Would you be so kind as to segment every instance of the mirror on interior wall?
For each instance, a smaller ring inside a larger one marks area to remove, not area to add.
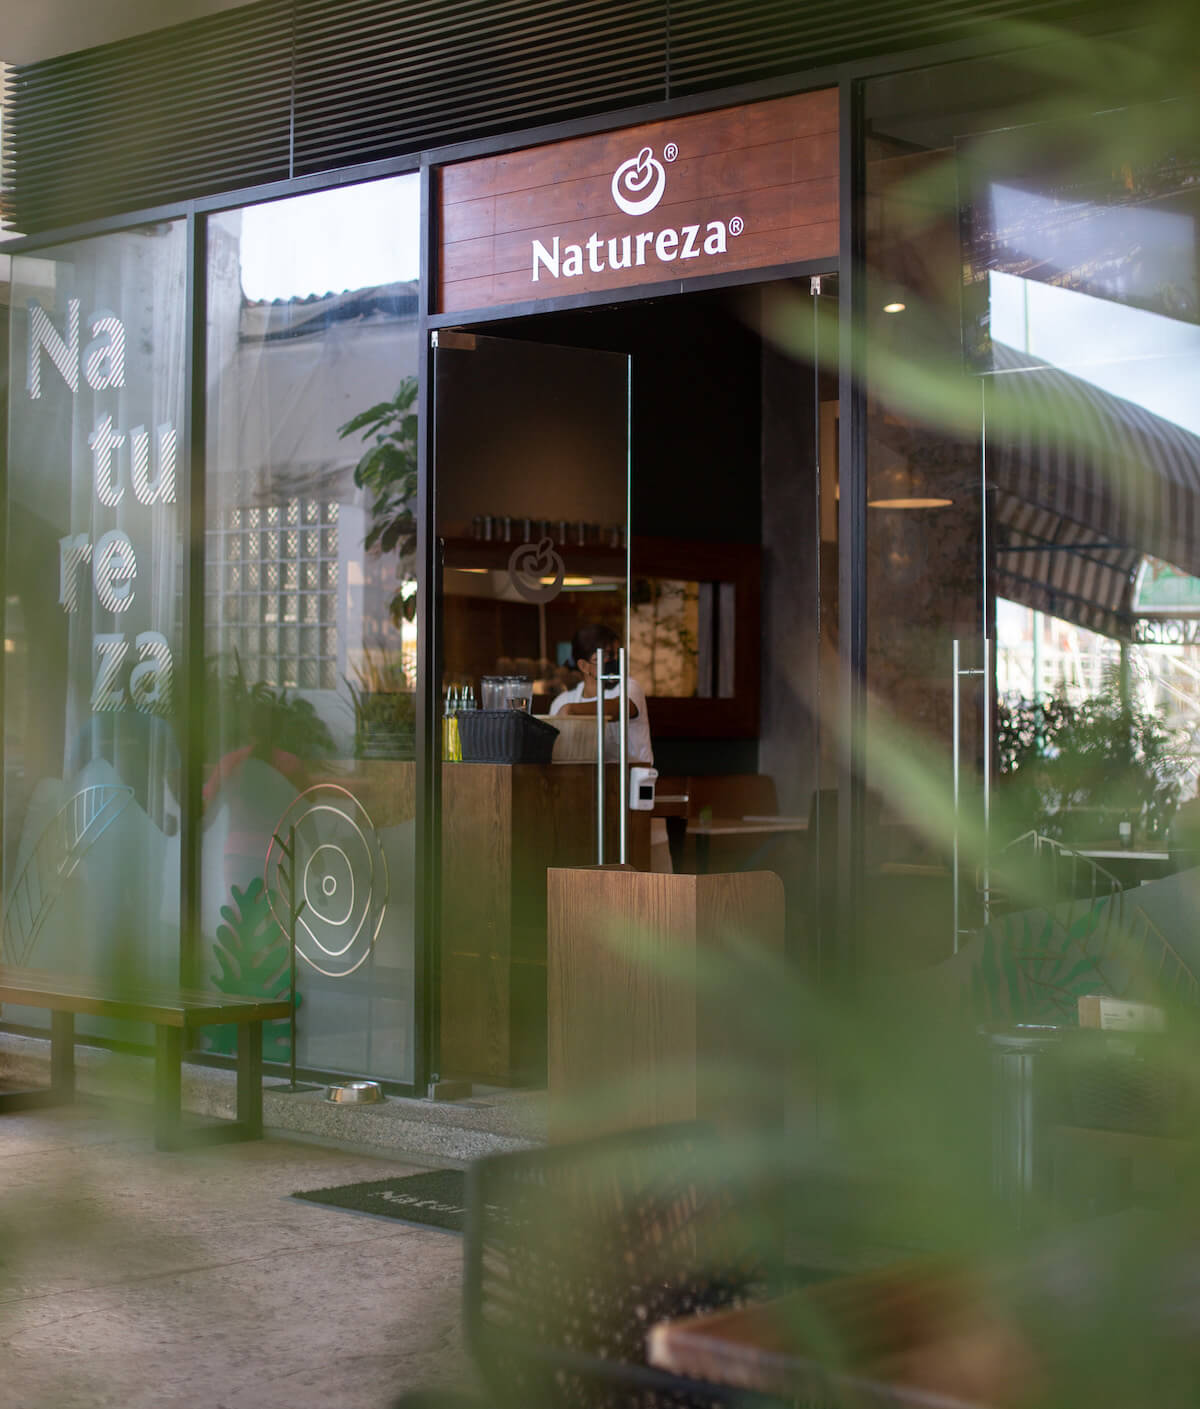
[[[597,621],[624,635],[624,579],[612,570],[621,549],[559,545],[550,526],[552,552],[562,552],[569,566],[558,594],[531,610],[512,582],[507,560],[523,540],[444,539],[443,592],[448,602],[445,629],[453,646],[456,671],[466,679],[492,673],[528,675],[533,680],[534,713],[547,713],[555,696],[577,685],[580,677],[570,662],[571,636],[579,620]],[[629,613],[630,670],[650,699],[666,702],[665,736],[691,728],[695,737],[718,737],[747,711],[749,676],[758,669],[757,617],[749,589],[733,577],[715,581],[706,575],[713,545],[675,541],[660,575],[638,575],[632,580]],[[524,632],[483,630],[483,616],[504,610],[506,604],[526,611]],[[652,563],[660,560],[660,548],[645,559],[644,540],[634,539],[633,553]],[[732,556],[741,556],[737,545],[728,545]]]
[[[633,537],[630,614],[631,672],[644,684],[657,734],[665,738],[751,738],[759,733],[761,550],[758,545]]]
[[[736,584],[652,577],[636,579],[632,585],[630,615],[631,669],[643,683],[648,695],[683,699],[700,698],[727,698],[733,696],[736,637],[734,622]]]

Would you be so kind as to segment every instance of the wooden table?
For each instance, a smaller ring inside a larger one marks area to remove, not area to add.
[[[708,821],[688,822],[688,832],[697,839],[696,856],[697,867],[702,873],[707,872],[710,853],[710,838],[717,837],[771,836],[792,833],[807,833],[808,821],[804,818],[785,816],[747,816],[739,818],[715,818]]]
[[[1123,860],[1166,863],[1170,858],[1170,853],[1164,850],[1139,850],[1091,848],[1077,848],[1079,854],[1091,859],[1108,861]]]
[[[154,1128],[156,1148],[169,1151],[189,1145],[262,1138],[262,1022],[291,1016],[291,999],[273,1000],[181,990],[142,990],[132,987],[118,991],[101,980],[0,967],[0,1002],[49,1010],[51,1017],[51,1080],[49,1088],[0,1092],[0,1113],[75,1101],[74,1016],[79,1014],[154,1024],[155,1032]],[[181,1064],[186,1032],[198,1026],[237,1023],[237,1119],[191,1129],[183,1127],[181,1112]]]
[[[1161,879],[1170,873],[1174,865],[1171,855],[1165,850],[1128,849],[1100,846],[1096,847],[1082,846],[1075,849],[1079,855],[1095,863],[1114,876],[1125,887],[1136,886],[1144,881]]]
[[[831,1280],[765,1303],[656,1325],[648,1336],[649,1364],[688,1378],[805,1402],[850,1401],[859,1406],[987,1406],[992,1409],[1019,1402],[1032,1374],[1029,1352],[1014,1330],[988,1317],[972,1297],[964,1270],[949,1263],[918,1262]]]

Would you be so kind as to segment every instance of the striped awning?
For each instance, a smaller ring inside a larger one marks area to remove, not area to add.
[[[1132,632],[1134,580],[1143,555],[1155,556],[1188,573],[1200,576],[1200,436],[1064,371],[995,344],[996,372],[987,379],[987,479],[994,496],[996,593],[1098,632],[1127,639]]]
[[[1103,634],[1128,640],[1132,629],[1131,592],[1142,553],[1099,536],[1093,528],[997,488],[992,496],[996,518],[995,589],[999,596]]]

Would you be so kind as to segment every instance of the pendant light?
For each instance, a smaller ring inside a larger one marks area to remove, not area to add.
[[[869,442],[869,461],[871,468],[868,479],[868,508],[880,510],[925,510],[938,509],[951,506],[954,501],[938,491],[940,487],[929,483],[914,469],[911,456],[899,453],[882,441],[872,438]]]

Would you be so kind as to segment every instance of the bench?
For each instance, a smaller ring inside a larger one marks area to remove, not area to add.
[[[156,1149],[175,1150],[191,1145],[262,1138],[262,1023],[291,1016],[291,999],[269,1000],[184,990],[114,990],[101,980],[0,967],[0,1002],[45,1009],[51,1013],[51,1078],[49,1088],[0,1092],[0,1113],[75,1101],[74,1024],[75,1014],[149,1023],[155,1026],[154,1131]],[[210,1126],[185,1128],[182,1121],[181,1068],[187,1033],[201,1026],[237,1023],[237,1119]]]

